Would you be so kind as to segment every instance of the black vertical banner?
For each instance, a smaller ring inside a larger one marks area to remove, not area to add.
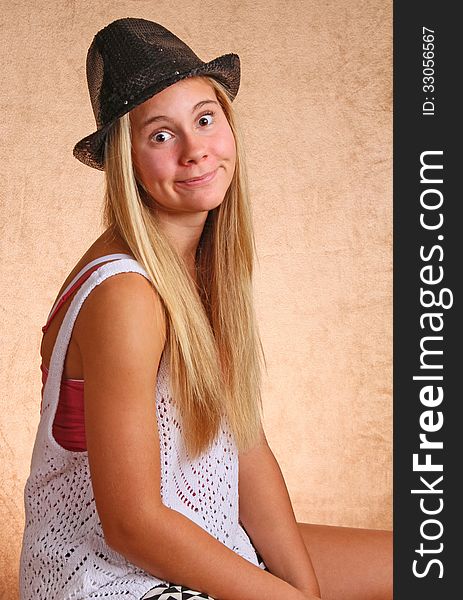
[[[457,491],[463,478],[461,466],[463,438],[461,410],[463,399],[459,378],[463,376],[461,297],[463,221],[461,217],[463,160],[461,149],[463,104],[459,95],[462,69],[461,23],[456,14],[458,3],[422,1],[418,2],[396,1],[394,5],[394,600],[438,600],[461,595],[460,537],[462,528],[459,510],[463,502]]]

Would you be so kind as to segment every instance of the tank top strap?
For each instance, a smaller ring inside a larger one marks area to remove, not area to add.
[[[75,321],[85,300],[94,288],[108,278],[119,273],[130,272],[137,272],[151,280],[145,269],[133,258],[122,258],[105,264],[93,271],[88,278],[81,286],[73,298],[67,310],[57,335],[50,361],[48,375],[43,390],[42,411],[30,467],[39,466],[38,462],[41,455],[39,448],[45,444],[52,447],[56,453],[62,453],[73,454],[73,452],[62,448],[54,439],[52,433],[52,426],[58,404],[65,358]]]
[[[45,333],[49,327],[52,320],[63,304],[76,289],[81,286],[86,279],[91,275],[91,273],[97,269],[99,264],[103,262],[117,260],[115,259],[129,258],[133,259],[133,256],[121,253],[115,253],[96,258],[81,269],[64,290],[51,309],[47,319],[46,323],[42,328],[42,332]]]

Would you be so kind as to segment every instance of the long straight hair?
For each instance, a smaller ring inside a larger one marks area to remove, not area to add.
[[[103,218],[104,225],[118,233],[147,272],[163,306],[167,325],[165,350],[169,355],[171,396],[180,413],[185,447],[191,458],[196,458],[210,447],[226,417],[239,451],[244,453],[258,441],[261,428],[262,399],[261,394],[261,367],[265,360],[254,308],[252,283],[255,243],[249,199],[244,149],[230,98],[222,85],[211,77],[201,77],[211,85],[231,127],[236,143],[236,163],[234,175],[222,203],[208,214],[195,257],[198,283],[194,283],[182,259],[162,231],[149,195],[137,177],[132,160],[131,128],[129,114],[122,116],[108,134],[105,151],[105,192]]]

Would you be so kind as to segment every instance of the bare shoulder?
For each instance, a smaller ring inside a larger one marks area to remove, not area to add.
[[[97,344],[109,341],[113,343],[124,343],[124,337],[127,342],[132,337],[144,333],[140,341],[158,338],[158,346],[160,341],[165,341],[166,331],[166,322],[162,302],[156,290],[146,277],[136,272],[124,272],[110,276],[92,290],[82,306],[75,324],[74,333],[75,339],[81,351],[90,350]]]
[[[100,402],[104,392],[116,399],[120,394],[148,398],[148,393],[152,394],[156,382],[157,370],[166,340],[166,323],[162,302],[154,287],[143,275],[135,272],[124,272],[112,275],[103,281],[92,290],[82,306],[76,324],[75,340],[80,351],[87,396],[94,393],[98,396],[94,402]]]

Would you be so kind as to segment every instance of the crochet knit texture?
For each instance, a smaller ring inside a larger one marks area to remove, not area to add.
[[[125,272],[137,272],[149,279],[148,274],[136,260],[128,258],[106,263],[91,274],[75,295],[64,318],[55,343],[43,395],[42,409],[33,451],[29,476],[24,489],[25,525],[20,561],[20,600],[83,600],[101,598],[132,598],[138,600],[147,592],[163,581],[133,564],[107,545],[96,508],[91,482],[87,452],[75,452],[62,448],[52,436],[52,426],[58,403],[65,358],[74,323],[82,304],[93,288],[110,276]],[[235,552],[261,568],[254,547],[239,521],[238,502],[238,453],[232,434],[225,420],[214,443],[196,460],[190,459],[184,445],[181,424],[170,392],[167,354],[165,350],[160,362],[155,393],[156,413],[161,453],[161,495],[164,505],[183,514]],[[163,540],[152,540],[158,545]]]

